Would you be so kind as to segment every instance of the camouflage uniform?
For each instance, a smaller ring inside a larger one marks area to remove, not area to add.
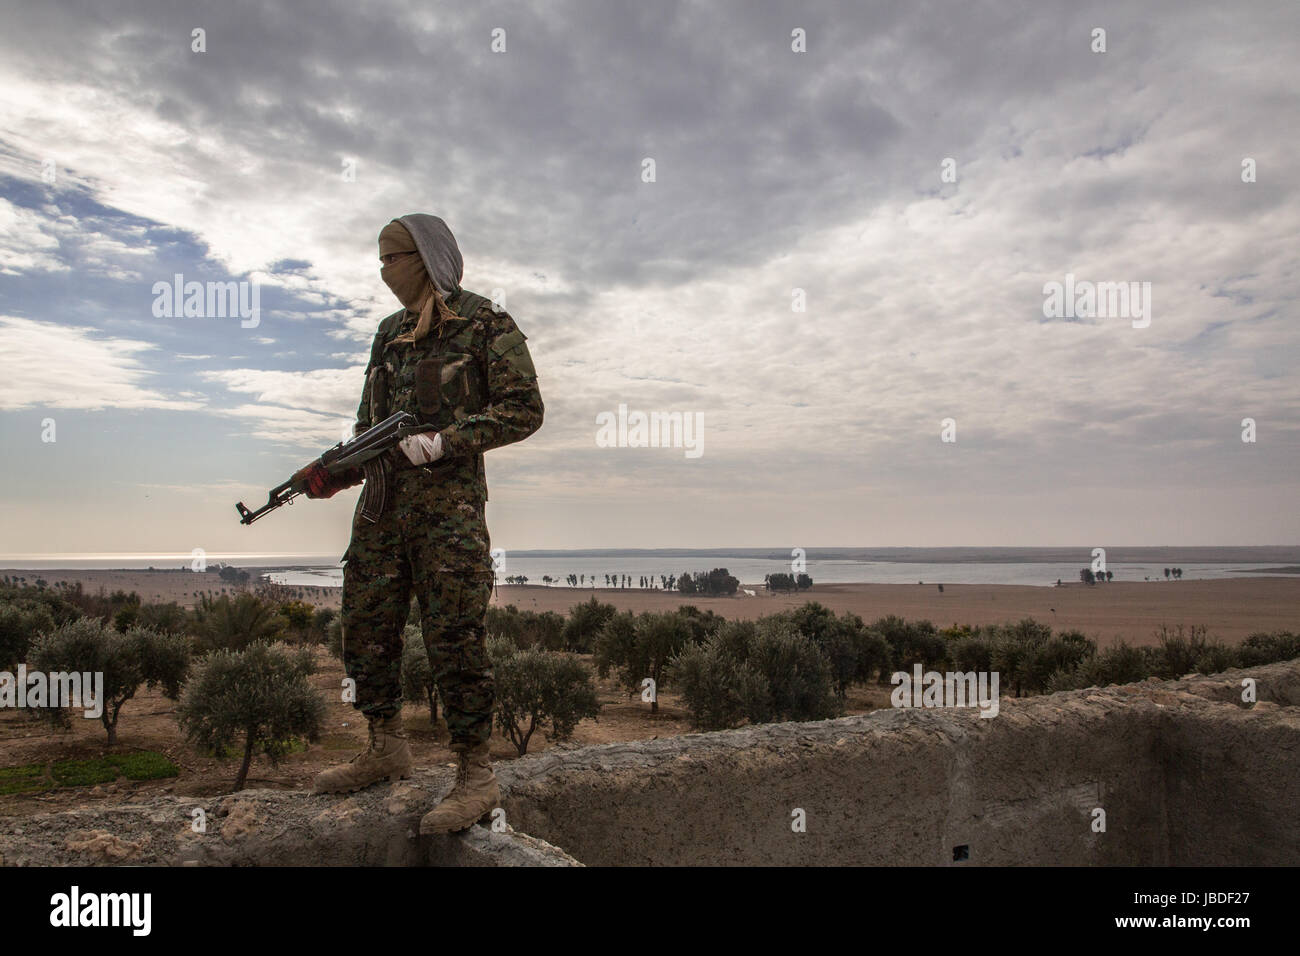
[[[445,301],[455,315],[415,344],[391,341],[415,327],[417,313],[404,310],[384,319],[377,334],[357,417],[359,431],[380,420],[377,415],[408,411],[441,434],[444,456],[429,465],[411,466],[399,448],[390,452],[395,469],[383,515],[374,524],[361,518],[359,505],[345,559],[342,618],[345,669],[358,685],[356,707],[369,717],[391,717],[399,711],[402,640],[412,592],[419,601],[423,639],[440,691],[454,749],[470,748],[489,740],[495,689],[485,647],[485,616],[493,581],[485,507],[487,496],[483,452],[526,438],[541,426],[544,410],[526,340],[506,311],[494,312],[487,300],[458,289]]]

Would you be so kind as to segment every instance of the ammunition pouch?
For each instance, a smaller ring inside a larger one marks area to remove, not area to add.
[[[440,356],[421,359],[416,366],[414,383],[418,407],[422,422],[428,422],[441,408],[441,382],[442,360]]]

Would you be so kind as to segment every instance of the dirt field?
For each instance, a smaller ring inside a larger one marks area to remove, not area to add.
[[[625,611],[668,610],[687,602],[725,616],[749,619],[816,599],[836,611],[853,611],[868,621],[893,613],[907,619],[929,619],[942,628],[956,623],[989,624],[1033,617],[1058,629],[1079,629],[1104,647],[1120,637],[1132,644],[1154,644],[1153,632],[1162,625],[1206,625],[1211,636],[1232,644],[1257,631],[1300,630],[1300,575],[1215,581],[1116,582],[1090,587],[1075,583],[1058,588],[1002,585],[945,585],[942,594],[935,585],[861,584],[825,584],[795,595],[774,595],[759,591],[756,597],[683,598],[675,592],[533,586],[499,586],[493,604],[515,604],[522,610],[567,612],[573,605],[594,596]],[[135,590],[147,602],[176,602],[188,607],[197,603],[196,591],[220,594],[225,586],[214,572],[198,574],[187,571],[18,571],[0,568],[0,575],[80,583],[89,591]],[[303,599],[318,606],[338,607],[341,595],[339,588],[303,588]]]
[[[627,590],[587,590],[527,585],[499,587],[493,603],[517,605],[521,610],[566,612],[574,604],[592,597],[631,611],[668,610],[686,603],[729,617],[750,619],[815,600],[837,612],[852,611],[869,622],[890,613],[908,619],[929,619],[941,628],[956,624],[984,625],[1032,617],[1059,630],[1079,629],[1105,647],[1121,637],[1131,644],[1155,644],[1154,631],[1162,625],[1207,626],[1211,637],[1235,644],[1255,631],[1300,630],[1300,578],[1272,577],[1224,581],[1124,582],[1089,587],[1078,583],[1057,588],[1001,585],[945,585],[942,594],[935,585],[857,584],[827,584],[793,595],[770,595],[760,591],[756,597],[682,598],[674,592]]]

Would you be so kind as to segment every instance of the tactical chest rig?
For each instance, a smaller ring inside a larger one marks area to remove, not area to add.
[[[386,420],[391,412],[390,405],[391,379],[393,372],[384,361],[384,351],[392,340],[406,315],[405,310],[388,317],[381,324],[372,346],[367,382],[371,423]],[[390,478],[395,470],[428,466],[413,466],[399,447],[363,465],[364,485],[360,506],[360,517],[371,523],[377,522],[386,507]],[[436,426],[430,419],[438,410],[440,403],[441,358],[428,357],[419,360],[416,366],[415,389],[418,412],[415,416],[418,424],[412,427],[403,426],[402,430],[407,434],[436,430]],[[488,299],[462,289],[449,305],[459,318],[471,318]],[[487,380],[485,367],[482,380]]]

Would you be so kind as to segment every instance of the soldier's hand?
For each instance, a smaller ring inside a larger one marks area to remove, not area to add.
[[[291,480],[296,485],[300,483],[304,485],[304,493],[310,498],[328,497],[325,492],[330,482],[330,474],[319,461],[315,461],[296,472]]]
[[[307,497],[315,499],[332,497],[336,493],[360,482],[363,476],[360,469],[354,469],[342,475],[334,476],[317,460],[294,474],[293,479],[295,484],[301,481],[305,486],[304,490]]]
[[[439,433],[417,433],[402,440],[399,444],[403,452],[411,463],[415,465],[427,464],[437,460],[443,456],[442,440]]]

